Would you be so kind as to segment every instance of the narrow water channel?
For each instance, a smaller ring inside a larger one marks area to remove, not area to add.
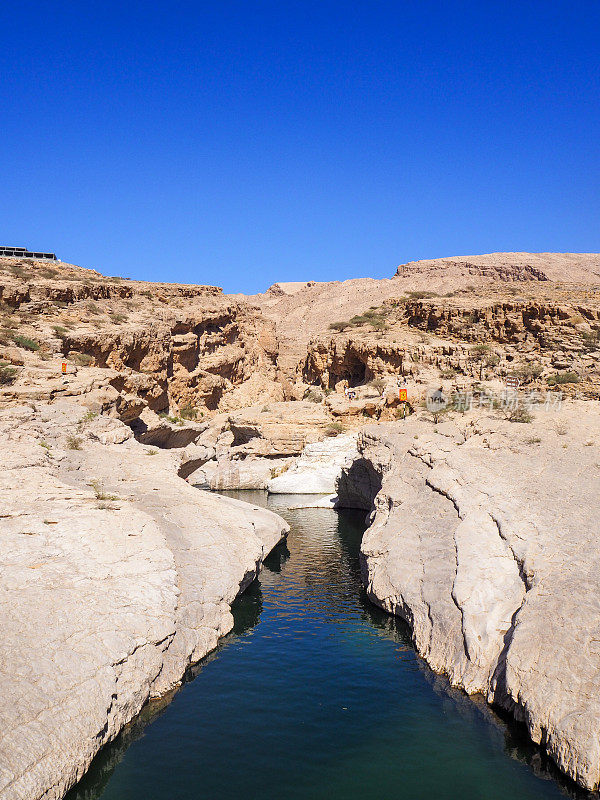
[[[287,545],[280,545],[269,558],[260,577],[235,604],[235,631],[199,666],[194,677],[173,698],[147,710],[96,759],[88,775],[69,795],[69,800],[214,800],[269,798],[408,800],[532,800],[586,796],[551,773],[541,753],[528,743],[523,731],[500,720],[486,705],[451,689],[444,679],[435,676],[415,654],[405,626],[367,603],[361,586],[357,553],[364,528],[364,512],[313,509],[287,510],[292,498],[244,492],[230,494],[274,509],[291,523]]]

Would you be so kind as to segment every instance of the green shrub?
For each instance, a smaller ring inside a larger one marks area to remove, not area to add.
[[[127,316],[123,314],[119,313],[111,313],[110,316],[111,321],[116,324],[121,324],[121,323],[126,321],[127,320]]]
[[[593,350],[597,348],[600,344],[600,329],[595,327],[589,332],[583,333],[582,336],[583,344],[587,350]]]
[[[52,328],[58,338],[64,338],[68,331],[64,326],[58,325],[53,325]]]
[[[408,297],[412,299],[426,299],[436,297],[439,295],[436,292],[420,290],[421,291],[411,291],[407,292]]]
[[[338,422],[333,422],[326,426],[325,432],[326,436],[331,437],[337,436],[342,433],[344,429],[342,424]]]
[[[172,424],[180,424],[183,422],[179,417],[170,415],[168,412],[159,412],[158,415],[161,418]]]
[[[105,500],[112,501],[120,499],[118,496],[105,493],[103,485],[101,481],[95,480],[91,480],[88,484],[93,490],[95,494],[97,500]]]
[[[187,404],[180,408],[180,412],[179,413],[181,418],[188,420],[195,420],[198,415],[198,410],[189,404]]]
[[[82,450],[82,439],[74,435],[68,435],[66,443],[67,449],[72,450]]]
[[[506,417],[510,422],[523,423],[532,423],[533,417],[529,411],[525,407],[521,406],[517,406],[516,408],[512,409],[507,413]]]
[[[18,372],[16,368],[3,363],[0,367],[0,385],[12,385],[15,381],[17,377]]]
[[[526,384],[538,379],[541,375],[543,371],[543,367],[538,361],[533,361],[533,362],[522,365],[514,369],[512,375],[518,378],[521,384]]]
[[[29,351],[35,351],[39,350],[40,346],[38,342],[28,337],[20,335],[13,335],[13,342],[18,346]]]
[[[571,371],[566,371],[562,372],[559,372],[547,377],[547,383],[552,386],[575,383],[579,383],[579,376],[575,372]]]
[[[379,317],[375,318],[371,318],[368,323],[376,330],[384,330],[388,328],[388,323],[382,318]]]
[[[93,361],[93,357],[87,354],[76,351],[70,351],[68,357],[69,360],[79,366],[86,366],[90,365]]]

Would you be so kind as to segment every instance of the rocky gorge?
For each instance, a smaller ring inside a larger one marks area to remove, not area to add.
[[[187,668],[204,657],[231,628],[230,604],[257,574],[266,555],[287,533],[283,518],[255,506],[196,489],[253,489],[314,495],[312,503],[362,508],[371,521],[362,543],[363,578],[371,601],[408,621],[418,654],[455,686],[482,695],[517,718],[566,775],[588,790],[600,785],[598,682],[597,550],[600,345],[600,256],[593,254],[496,254],[402,265],[394,279],[276,285],[262,296],[226,296],[216,287],[139,283],[62,263],[49,268],[31,260],[0,259],[0,434],[2,438],[2,607],[6,622],[1,638],[0,798],[59,798],[82,776],[93,757],[148,701],[178,687]],[[431,386],[452,397],[467,393],[473,404],[461,408],[452,401],[434,414],[424,401]],[[508,376],[519,380],[520,410],[499,402]],[[398,385],[407,391],[408,407],[399,402]],[[563,401],[547,400],[560,389]]]

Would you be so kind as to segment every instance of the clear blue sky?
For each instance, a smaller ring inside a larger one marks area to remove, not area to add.
[[[33,2],[5,2],[0,11],[2,201],[0,205],[0,243],[55,250],[62,259],[127,277],[217,284],[229,291],[260,291],[276,280],[336,279],[361,276],[391,277],[397,264],[412,259],[503,250],[600,251],[600,2],[576,2],[380,0],[253,0],[201,2]]]

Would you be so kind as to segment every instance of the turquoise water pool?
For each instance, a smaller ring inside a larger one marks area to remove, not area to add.
[[[179,692],[147,710],[96,759],[88,775],[68,796],[70,800],[167,800],[249,798],[339,798],[467,800],[525,800],[587,796],[556,776],[538,749],[529,744],[523,731],[502,721],[484,703],[451,689],[443,678],[435,676],[413,650],[405,626],[367,603],[360,583],[358,552],[364,525],[364,512],[317,509],[287,510],[291,499],[241,491],[237,497],[268,505],[286,517],[291,526],[290,538],[270,556],[260,577],[235,604],[235,630],[198,668]]]

